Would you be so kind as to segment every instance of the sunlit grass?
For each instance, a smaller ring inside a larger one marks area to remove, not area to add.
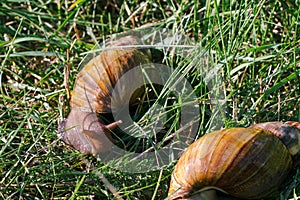
[[[163,1],[159,3],[155,1],[138,2],[134,1],[76,1],[72,3],[67,1],[0,1],[0,190],[0,198],[5,199],[66,199],[70,198],[111,199],[118,197],[126,199],[164,199],[167,195],[168,184],[173,165],[166,166],[161,170],[140,174],[130,174],[116,170],[88,155],[83,155],[77,151],[65,146],[57,137],[57,129],[59,121],[66,117],[69,111],[64,72],[67,65],[71,68],[68,74],[70,88],[73,88],[76,75],[87,52],[91,52],[112,35],[138,28],[143,32],[141,26],[154,26],[152,30],[166,28],[172,35],[183,34],[197,47],[190,48],[188,54],[177,54],[165,48],[152,48],[153,58],[173,68],[180,78],[189,80],[197,97],[200,112],[198,137],[215,128],[215,120],[221,120],[223,127],[244,126],[259,122],[279,120],[289,120],[300,121],[300,52],[299,19],[300,5],[291,1],[247,1],[243,2],[215,1]],[[280,199],[300,197],[299,176],[296,172],[285,184],[280,192]],[[212,89],[204,77],[214,70],[219,80],[209,79],[221,84],[218,89]],[[175,113],[185,102],[176,101],[168,111]],[[213,101],[213,97],[219,94],[226,99],[224,106]],[[226,109],[219,118],[214,118],[216,105]],[[176,131],[179,118],[175,118],[172,129]],[[163,112],[160,117],[169,113]]]

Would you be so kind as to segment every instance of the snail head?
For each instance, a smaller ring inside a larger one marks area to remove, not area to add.
[[[77,149],[86,154],[90,153],[96,155],[102,152],[108,151],[112,145],[111,136],[111,130],[118,126],[122,122],[120,121],[114,122],[110,124],[106,125],[101,122],[96,113],[92,112],[85,112],[79,109],[72,109],[67,119],[60,123],[59,128],[60,136],[63,141],[67,144]]]

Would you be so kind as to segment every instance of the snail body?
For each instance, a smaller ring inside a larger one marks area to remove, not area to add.
[[[71,110],[66,120],[60,123],[59,127],[60,137],[65,143],[86,154],[91,153],[95,155],[109,150],[112,144],[110,135],[112,129],[119,125],[120,121],[114,122],[106,126],[97,115],[99,113],[111,113],[113,108],[111,108],[111,96],[115,85],[122,75],[133,68],[143,64],[150,63],[150,57],[146,51],[136,49],[131,46],[143,44],[136,36],[125,36],[111,43],[108,47],[97,56],[88,62],[81,70],[78,74],[75,83],[70,102]],[[123,101],[121,91],[118,98],[121,103]]]
[[[294,164],[293,158],[299,154],[299,145],[300,123],[294,122],[289,122],[285,123],[279,122],[270,122],[266,123],[258,124],[248,128],[234,128],[221,130],[213,132],[202,137],[189,146],[178,161],[172,174],[169,191],[170,199],[197,199],[199,190],[205,190],[205,188],[217,188],[234,197],[245,199],[258,199],[264,197],[269,194],[278,189],[281,184],[289,174]]]

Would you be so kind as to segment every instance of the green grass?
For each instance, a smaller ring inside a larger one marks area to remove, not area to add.
[[[199,69],[203,62],[210,64],[203,67],[217,66],[223,84],[220,91],[226,92],[226,110],[221,119],[224,123],[224,127],[241,126],[248,126],[254,123],[279,120],[285,121],[289,120],[300,121],[300,1],[292,1],[209,1],[151,1],[97,1],[79,0],[75,2],[63,1],[1,0],[0,5],[0,182],[0,199],[113,199],[119,196],[125,199],[164,199],[167,195],[168,186],[173,165],[163,167],[161,171],[156,171],[140,174],[133,174],[117,171],[89,155],[84,155],[68,147],[57,138],[58,123],[70,112],[64,80],[64,69],[70,67],[68,84],[72,90],[76,75],[86,54],[95,48],[111,35],[128,31],[145,25],[168,29],[172,33],[184,33],[198,46],[187,56],[173,56],[172,52],[157,49],[157,59],[165,58],[163,62],[169,66],[178,69],[178,74],[182,73],[192,84],[197,95],[201,114],[198,136],[209,132],[214,126],[211,97],[215,94],[204,85],[203,74],[208,73]],[[281,199],[300,198],[299,175],[295,172],[291,178],[286,181],[277,197]]]

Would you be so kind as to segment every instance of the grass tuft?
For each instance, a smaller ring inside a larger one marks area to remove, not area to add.
[[[38,1],[28,0],[24,1],[2,0],[0,4],[0,181],[0,198],[8,199],[162,199],[166,198],[170,176],[175,163],[163,166],[161,170],[144,173],[129,174],[115,169],[89,155],[84,155],[64,145],[57,137],[58,124],[70,111],[64,81],[64,69],[70,67],[68,84],[73,88],[75,79],[86,54],[96,49],[109,37],[135,29],[151,35],[158,29],[165,30],[173,36],[183,34],[195,47],[189,49],[188,54],[181,54],[169,48],[152,47],[153,59],[172,67],[182,81],[184,77],[190,82],[197,97],[200,111],[198,137],[218,127],[215,123],[218,119],[223,127],[246,126],[260,122],[280,120],[285,121],[300,121],[300,37],[299,33],[300,9],[299,1],[249,1],[205,1],[199,0],[189,1],[96,1],[81,0],[75,1]],[[294,173],[284,184],[277,199],[300,199],[299,177],[298,173]],[[179,118],[176,114],[182,105],[190,102],[174,101],[172,105],[166,99],[162,104],[170,106],[170,113],[161,113],[160,118],[173,113],[171,128],[176,131]],[[208,82],[206,78],[211,72],[219,75]],[[225,105],[220,101],[213,101],[215,96],[225,100]],[[221,113],[214,112],[216,108],[221,108]],[[220,87],[211,88],[212,83]],[[158,116],[152,116],[152,122]]]

